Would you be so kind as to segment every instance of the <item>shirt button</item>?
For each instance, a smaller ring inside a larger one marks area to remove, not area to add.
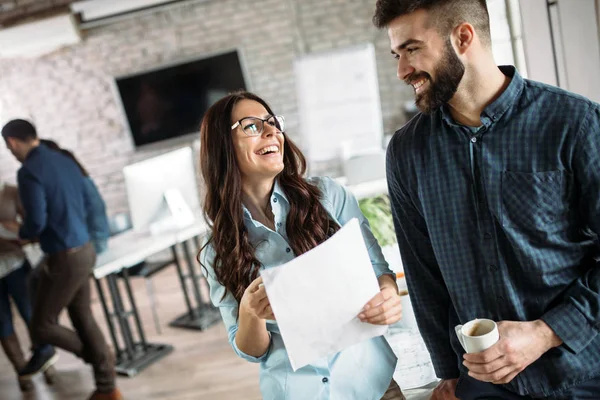
[[[491,270],[495,272],[499,270],[497,269],[499,269],[497,265],[491,264],[489,265],[491,266],[489,266]]]
[[[292,250],[289,248],[290,247],[286,248],[286,252],[288,253]]]
[[[477,142],[477,138],[475,137],[473,137],[469,140],[473,143],[476,143]]]
[[[281,227],[282,225],[281,221],[280,223],[279,221],[277,224],[277,227]]]
[[[277,198],[273,198],[273,202],[276,203],[277,203],[278,199],[277,201]]]
[[[326,377],[322,378],[322,382],[325,383],[329,382],[328,381],[328,379],[329,378]]]

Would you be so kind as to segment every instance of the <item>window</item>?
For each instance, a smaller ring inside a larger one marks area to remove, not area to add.
[[[526,65],[523,46],[520,11],[518,0],[488,0],[488,7],[490,18],[490,26],[492,41],[492,46],[495,60],[498,65],[515,65],[522,76],[527,77]]]

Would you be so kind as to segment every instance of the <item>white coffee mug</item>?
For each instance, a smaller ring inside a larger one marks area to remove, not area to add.
[[[484,351],[494,345],[499,339],[499,334],[497,325],[493,320],[485,319],[474,319],[463,325],[458,325],[455,327],[455,331],[461,344],[467,353],[476,353]]]

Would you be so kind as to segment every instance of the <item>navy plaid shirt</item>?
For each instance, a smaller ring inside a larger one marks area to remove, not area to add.
[[[519,321],[544,320],[565,343],[552,349],[518,375],[506,388],[522,395],[549,396],[600,374],[600,269],[595,260],[599,252],[596,234],[600,232],[600,105],[582,97],[551,86],[523,79],[513,67],[500,67],[503,73],[512,78],[508,88],[482,112],[480,129],[469,128],[456,123],[445,106],[429,115],[418,114],[394,135],[387,152],[388,183],[399,246],[419,327],[431,354],[437,375],[444,379],[456,378],[462,369],[462,349],[454,332],[454,326],[476,318]]]

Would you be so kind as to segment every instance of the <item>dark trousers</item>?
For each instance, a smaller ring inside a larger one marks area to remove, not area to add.
[[[526,396],[520,396],[509,391],[501,386],[476,380],[466,375],[461,375],[457,385],[455,394],[458,399],[463,400],[509,400],[532,399],[532,397]],[[596,378],[587,381],[548,398],[548,399],[565,400],[596,400],[600,399],[600,378]]]
[[[41,343],[47,343],[71,352],[93,366],[97,389],[101,391],[111,391],[115,386],[115,379],[114,368],[105,340],[93,316],[90,306],[90,274],[95,263],[96,255],[92,245],[89,243],[77,249],[48,255],[37,276],[37,287],[32,319],[31,328],[34,341]],[[66,307],[75,332],[57,323],[59,314]]]
[[[32,310],[27,282],[31,267],[26,260],[21,267],[13,271],[9,274],[0,279],[0,338],[4,338],[14,334],[14,330],[10,300],[12,298],[21,316],[26,323],[30,323]]]

